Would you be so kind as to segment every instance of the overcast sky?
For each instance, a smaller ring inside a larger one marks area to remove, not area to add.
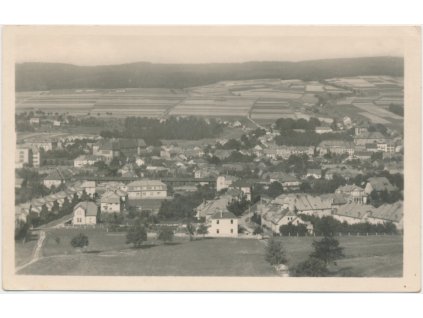
[[[294,61],[333,58],[380,56],[403,56],[402,41],[400,37],[358,36],[274,36],[249,34],[242,36],[227,34],[223,35],[207,34],[195,34],[191,35],[183,34],[168,35],[134,34],[130,35],[123,33],[113,35],[95,34],[55,34],[48,36],[35,34],[30,36],[21,36],[16,39],[16,62],[50,62],[69,63],[79,65],[96,65],[119,64],[143,61],[158,63],[219,63],[257,61]]]

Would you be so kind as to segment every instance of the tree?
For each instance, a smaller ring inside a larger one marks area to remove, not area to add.
[[[293,271],[294,276],[301,277],[323,277],[328,275],[328,271],[325,262],[320,259],[312,257],[309,257],[306,261],[299,263]]]
[[[253,235],[259,235],[263,233],[263,230],[261,226],[256,226],[253,232]]]
[[[270,184],[268,189],[267,192],[270,197],[275,198],[283,193],[283,186],[278,182],[275,181]]]
[[[158,235],[158,239],[166,243],[166,242],[170,242],[172,241],[174,237],[174,233],[171,227],[165,226],[163,226],[159,231]]]
[[[202,235],[203,235],[203,239],[205,235],[208,234],[208,228],[205,224],[201,224],[197,229],[197,234]]]
[[[71,240],[71,246],[75,248],[83,248],[89,245],[89,240],[87,236],[82,233],[80,233]]]
[[[267,261],[272,265],[278,265],[283,264],[287,262],[287,260],[283,246],[281,241],[274,238],[270,238],[267,243],[266,250],[266,257],[265,255],[266,261]]]
[[[129,228],[126,237],[126,244],[133,244],[133,246],[137,248],[141,246],[144,241],[147,241],[147,231],[145,227],[138,223]]]
[[[186,225],[186,229],[190,237],[191,242],[193,240],[193,236],[195,233],[195,227],[190,223],[189,223]]]
[[[233,201],[228,203],[227,208],[227,209],[235,215],[237,216],[241,216],[246,210],[249,204],[249,202],[247,201],[245,196],[243,196],[241,200],[233,200]]]
[[[333,237],[326,236],[319,241],[314,241],[313,244],[314,252],[310,254],[310,256],[318,259],[324,262],[326,266],[331,262],[336,266],[336,260],[346,257],[343,252],[343,248],[339,246],[339,241]]]

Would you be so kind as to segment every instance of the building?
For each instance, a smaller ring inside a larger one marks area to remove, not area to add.
[[[118,142],[106,139],[99,140],[99,141],[93,145],[93,155],[97,156],[101,156],[103,157],[109,162],[114,158],[119,156],[120,153],[119,146]]]
[[[247,180],[243,180],[239,179],[241,180],[237,180],[230,185],[230,188],[232,188],[240,190],[242,192],[242,196],[244,196],[247,201],[251,201],[252,195],[252,182],[250,182]]]
[[[209,231],[209,236],[216,237],[238,237],[238,218],[232,213],[228,211],[219,211],[211,216],[211,221]]]
[[[228,205],[233,199],[230,195],[225,195],[213,200],[208,200],[203,201],[200,205],[195,208],[194,210],[196,214],[196,218],[199,219],[205,218],[207,222],[211,217],[213,215],[217,212],[226,210]]]
[[[391,153],[391,154],[396,152],[396,145],[394,143],[390,142],[384,142],[382,143],[378,143],[377,145],[377,149],[386,153]]]
[[[388,193],[391,192],[395,191],[396,189],[389,181],[386,177],[372,177],[370,178],[369,178],[367,183],[365,189],[366,194],[370,195],[373,191],[380,192],[387,191]]]
[[[167,188],[166,184],[158,180],[139,180],[131,182],[127,185],[128,193],[128,199],[165,199],[167,196]]]
[[[390,139],[386,137],[381,133],[376,131],[377,132],[371,132],[363,133],[354,137],[354,144],[359,145],[363,145],[363,146],[370,143],[377,143],[377,144],[381,143],[385,143],[389,142]]]
[[[42,163],[42,152],[37,149],[33,149],[32,152],[32,166],[35,167],[40,167]]]
[[[223,176],[218,176],[216,180],[216,188],[217,192],[222,191],[220,190],[226,189],[234,182],[237,180],[238,180],[238,178],[233,176],[227,175],[221,175]]]
[[[368,216],[367,221],[372,224],[376,224],[393,223],[399,231],[403,229],[403,202],[400,201],[392,204],[384,204],[378,207],[373,209],[372,213]]]
[[[322,177],[322,173],[321,169],[308,169],[306,175],[306,177],[312,177],[316,179],[320,179]]]
[[[15,167],[17,168],[21,168],[25,165],[32,165],[32,151],[30,148],[22,147],[17,147],[15,151]]]
[[[40,123],[40,118],[36,117],[32,117],[34,118],[30,118],[29,123],[32,125],[39,125]]]
[[[366,161],[371,160],[372,154],[372,152],[368,151],[355,151],[354,154],[354,158],[364,161]]]
[[[53,122],[53,126],[58,127],[62,126],[61,125],[61,122],[58,120],[54,120]]]
[[[284,190],[289,191],[297,191],[300,189],[301,181],[297,178],[294,176],[287,174],[283,172],[274,172],[269,174],[269,181],[270,183],[275,182],[277,182],[281,184]]]
[[[64,174],[61,170],[57,169],[55,169],[48,175],[43,179],[43,185],[48,188],[55,187],[57,188],[58,187],[66,182],[66,178]]]
[[[319,127],[317,127],[315,128],[315,132],[318,134],[328,133],[332,133],[333,132],[332,128],[323,126]]]
[[[373,207],[370,205],[365,205],[358,203],[348,203],[344,205],[341,205],[334,209],[333,214],[333,218],[341,222],[345,222],[351,224],[363,223],[367,222],[367,218],[372,212]]]
[[[356,126],[355,125],[354,131],[356,136],[357,136],[368,133],[368,129],[369,125],[367,124],[361,124]]]
[[[320,152],[320,155],[324,155],[330,153],[339,155],[347,153],[351,157],[354,153],[355,148],[353,143],[348,141],[338,140],[324,140],[319,144],[317,148]]]
[[[346,185],[344,186],[340,186],[335,192],[335,194],[342,194],[349,202],[362,204],[366,204],[367,202],[367,195],[364,189],[358,186],[354,185]]]
[[[112,191],[109,191],[104,193],[101,197],[100,202],[100,207],[101,213],[120,213],[121,211],[121,199],[119,195]]]
[[[75,225],[95,225],[97,222],[97,215],[98,209],[96,204],[92,202],[84,201],[79,203],[74,207],[73,212],[72,224]]]
[[[83,181],[81,184],[81,186],[90,197],[94,197],[94,196],[96,192],[96,182],[94,181]]]
[[[38,150],[42,149],[45,151],[49,151],[54,149],[57,145],[57,141],[49,140],[33,140],[27,143],[33,149],[38,149]]]
[[[103,156],[95,155],[81,155],[74,159],[74,167],[79,168],[87,166],[91,166],[95,164],[97,162],[104,161],[107,159]]]

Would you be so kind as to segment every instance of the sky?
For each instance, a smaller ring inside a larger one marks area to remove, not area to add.
[[[161,32],[155,33],[141,32],[141,34],[120,32],[111,34],[100,33],[95,34],[80,32],[76,34],[72,32],[55,32],[48,35],[38,33],[16,37],[15,48],[16,62],[39,62],[68,63],[78,65],[102,65],[121,64],[144,61],[155,63],[225,63],[255,61],[295,61],[334,58],[365,57],[372,56],[403,56],[403,47],[401,38],[393,36],[315,36],[311,35],[291,36],[276,36],[271,32],[233,34],[220,32],[196,32],[190,33],[178,32],[171,34]]]

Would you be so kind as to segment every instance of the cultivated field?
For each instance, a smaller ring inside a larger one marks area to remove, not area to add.
[[[273,276],[277,274],[265,260],[265,242],[254,239],[200,239],[192,242],[185,238],[176,238],[172,244],[166,245],[153,241],[146,242],[144,248],[134,249],[125,244],[125,233],[107,233],[103,230],[97,229],[74,230],[68,229],[48,230],[43,247],[40,260],[22,269],[19,274],[52,275],[139,275],[144,276],[157,275],[166,276],[170,275],[183,276]],[[401,236],[378,236],[360,237],[352,236],[339,238],[341,244],[345,249],[346,258],[339,261],[337,267],[332,268],[338,275],[353,276],[397,277],[402,275],[402,257],[403,245]],[[302,261],[306,259],[312,250],[313,237],[281,237],[288,257],[288,266],[292,268]],[[89,237],[90,243],[86,253],[82,253],[70,246],[70,239],[82,231]],[[17,261],[21,265],[27,260],[34,243],[30,242],[30,246],[17,245]],[[59,244],[55,239],[60,238]]]

